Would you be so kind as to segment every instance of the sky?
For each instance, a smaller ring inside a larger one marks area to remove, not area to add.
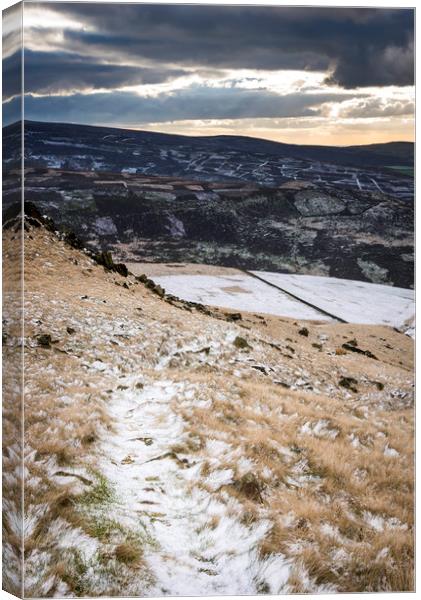
[[[242,6],[24,2],[25,119],[81,123],[195,135],[236,134],[300,144],[350,145],[414,139],[414,12],[409,9],[276,7],[270,6]],[[3,69],[9,83],[4,88],[3,107],[5,122],[12,122],[18,113],[20,85],[18,76],[20,57],[16,14],[10,14],[4,25]]]

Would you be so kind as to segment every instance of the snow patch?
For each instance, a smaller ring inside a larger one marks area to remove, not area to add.
[[[98,217],[94,223],[94,228],[96,232],[101,235],[112,235],[117,234],[117,228],[114,223],[111,217]]]

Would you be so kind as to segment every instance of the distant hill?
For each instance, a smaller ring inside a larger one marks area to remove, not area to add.
[[[110,154],[122,154],[118,144],[125,143],[130,150],[133,145],[148,146],[156,151],[173,149],[179,147],[195,152],[226,152],[247,155],[264,155],[274,158],[285,158],[326,162],[341,165],[359,167],[383,167],[391,164],[412,167],[414,159],[414,144],[410,142],[394,142],[361,146],[338,147],[332,146],[286,144],[252,137],[226,135],[216,136],[186,136],[162,133],[72,124],[25,121],[25,142],[29,154],[41,154],[55,146],[55,154],[58,154],[57,143],[71,155],[72,145],[80,149],[82,144],[89,147],[93,156],[103,154],[110,160]],[[20,128],[18,123],[5,127],[3,131],[4,144],[13,143],[3,150],[7,156],[18,141],[16,134]],[[174,173],[164,173],[170,175]]]

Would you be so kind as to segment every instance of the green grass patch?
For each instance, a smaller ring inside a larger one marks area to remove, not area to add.
[[[114,488],[107,479],[107,478],[97,471],[91,469],[90,474],[94,477],[95,481],[93,486],[79,497],[78,502],[83,505],[88,506],[98,506],[110,504],[111,502],[115,501],[116,497]]]
[[[115,534],[119,534],[124,533],[124,529],[120,523],[113,519],[107,518],[102,514],[98,516],[93,516],[89,521],[86,528],[87,533],[92,537],[94,537],[104,542],[108,542],[112,539]]]

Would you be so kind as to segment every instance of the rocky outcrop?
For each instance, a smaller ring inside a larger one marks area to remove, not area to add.
[[[193,262],[255,270],[322,275],[388,284],[408,288],[413,284],[413,236],[414,208],[412,203],[382,194],[320,186],[300,186],[295,182],[277,187],[261,187],[243,183],[213,183],[125,174],[124,186],[114,173],[92,177],[92,173],[72,173],[55,171],[48,174],[35,172],[27,174],[28,198],[40,213],[49,215],[61,228],[76,231],[82,242],[97,255],[111,250],[120,261]],[[212,199],[205,199],[198,194],[213,193]],[[67,242],[74,244],[78,242],[67,233]],[[107,223],[107,228],[98,229],[98,222]],[[176,200],[168,199],[169,189]]]

